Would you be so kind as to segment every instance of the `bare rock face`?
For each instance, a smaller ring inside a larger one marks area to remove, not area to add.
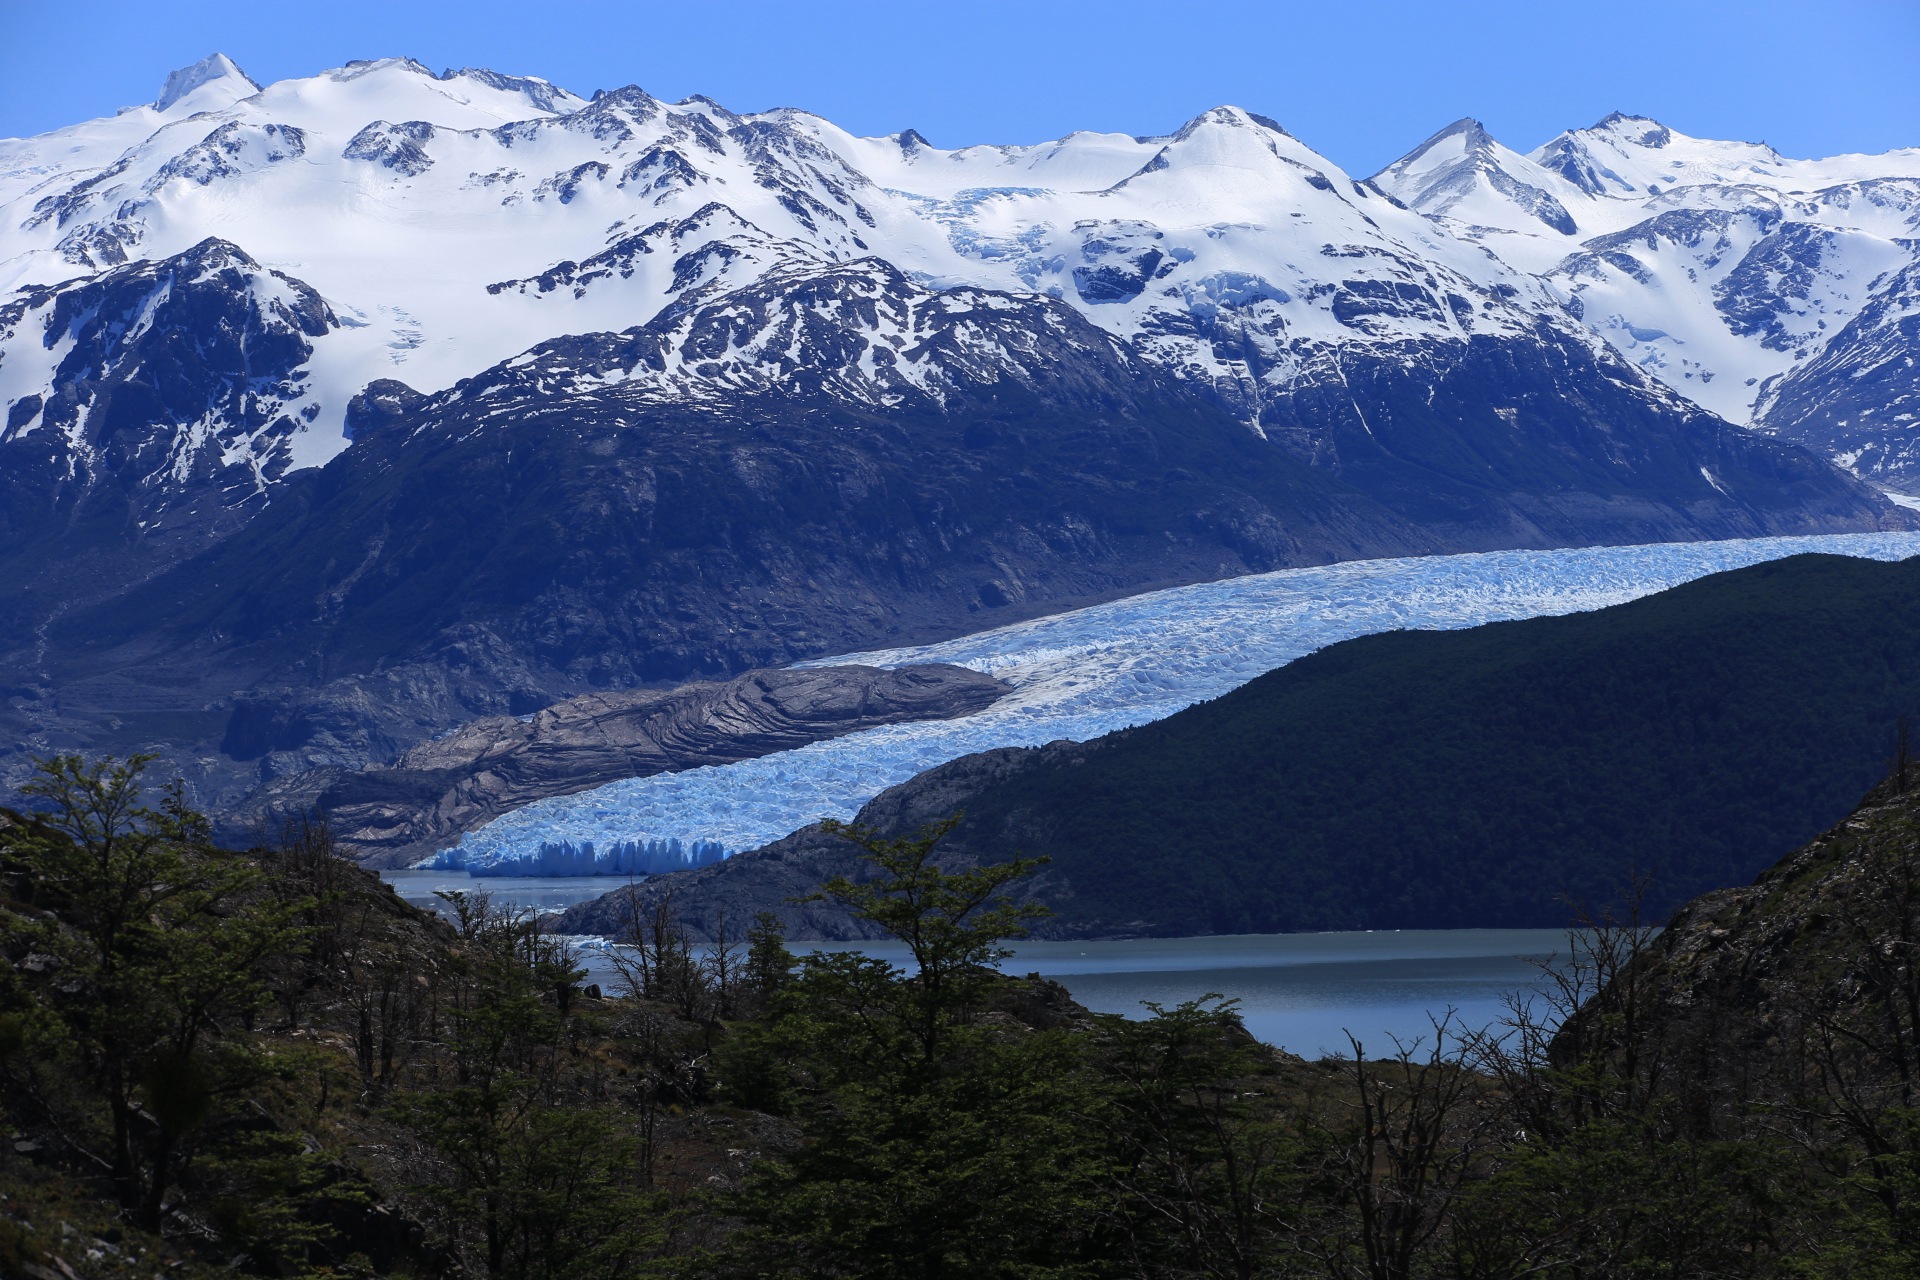
[[[959,717],[981,711],[1007,692],[1007,685],[987,675],[947,664],[922,664],[889,670],[857,665],[748,672],[729,681],[688,684],[670,690],[597,693],[569,699],[528,717],[500,716],[477,720],[454,733],[406,752],[390,766],[314,770],[271,784],[254,795],[227,823],[237,828],[272,825],[279,815],[317,808],[327,815],[342,852],[372,866],[408,865],[504,813],[544,798],[579,792],[608,782],[748,759],[891,723]]]

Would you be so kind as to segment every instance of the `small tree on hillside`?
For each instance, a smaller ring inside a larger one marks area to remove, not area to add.
[[[990,968],[1044,908],[1007,902],[1005,888],[1038,865],[1033,859],[949,872],[931,860],[957,816],[902,839],[830,823],[827,829],[859,843],[878,873],[872,880],[833,879],[819,891],[904,942],[918,965],[914,974],[856,952],[809,954],[789,979],[776,933],[764,928],[760,938],[762,981],[771,988],[771,1018],[742,1028],[723,1060],[724,1086],[738,1100],[807,1116],[808,1142],[782,1159],[760,1164],[734,1205],[756,1229],[740,1238],[738,1257],[745,1274],[949,1277],[1069,1275],[1097,1226],[1084,1201],[1100,1161],[1101,1126],[1090,1119],[1104,1096],[1088,1068],[1089,1039],[1064,1029],[1035,1030],[977,1016],[1003,978]]]
[[[915,962],[912,1029],[926,1061],[938,1057],[944,1028],[954,1016],[964,1017],[984,983],[991,980],[993,966],[1013,953],[1003,943],[1026,935],[1028,923],[1052,913],[1039,903],[1015,904],[1003,895],[1009,885],[1031,874],[1047,860],[1019,857],[1004,863],[948,872],[932,861],[935,848],[963,819],[962,812],[923,827],[913,837],[887,838],[872,829],[828,820],[821,828],[858,844],[881,875],[861,882],[838,876],[824,883],[814,899],[832,898],[905,943]]]

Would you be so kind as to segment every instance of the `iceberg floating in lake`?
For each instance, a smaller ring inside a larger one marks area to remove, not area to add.
[[[1339,640],[1393,629],[1445,629],[1599,608],[1653,593],[1709,574],[1810,551],[1892,561],[1920,553],[1920,533],[1873,533],[1541,551],[1516,551],[1355,562],[1287,570],[1158,591],[933,644],[822,658],[802,666],[857,662],[886,667],[937,660],[997,675],[1014,691],[970,718],[886,726],[743,762],[616,782],[588,791],[541,801],[495,819],[428,864],[496,875],[602,874],[599,850],[681,841],[686,848],[752,849],[826,816],[849,821],[872,796],[931,767],[979,750],[1088,738],[1165,717],[1197,701],[1217,697],[1274,668]]]

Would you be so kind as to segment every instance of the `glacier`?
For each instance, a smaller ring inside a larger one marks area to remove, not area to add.
[[[421,865],[482,875],[569,875],[641,872],[640,860],[652,856],[663,869],[757,847],[825,817],[849,821],[874,795],[925,770],[974,751],[1091,738],[1166,717],[1324,646],[1361,635],[1399,629],[1445,629],[1595,609],[1641,597],[1706,575],[1797,554],[1828,553],[1891,561],[1920,553],[1920,533],[1869,533],[1384,559],[1285,570],[1148,593],[933,644],[838,655],[798,665],[952,663],[995,675],[1014,690],[990,708],[962,719],[887,726],[747,761],[625,781],[539,802],[500,817]]]

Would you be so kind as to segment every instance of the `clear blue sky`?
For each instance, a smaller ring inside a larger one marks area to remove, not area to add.
[[[862,134],[916,127],[937,145],[1037,141],[1080,128],[1163,134],[1205,108],[1228,102],[1268,115],[1357,175],[1372,172],[1455,118],[1472,115],[1521,151],[1616,109],[1653,116],[1688,134],[1766,141],[1795,156],[1920,145],[1920,0],[1585,0],[1196,1],[877,3],[866,0],[732,0],[410,3],[396,0],[0,0],[0,136],[32,134],[155,97],[167,70],[222,50],[261,82],[307,74],[356,58],[411,55],[435,69],[472,65],[542,76],[582,93],[634,82],[670,100],[700,92],[740,111],[785,105],[808,108]]]

